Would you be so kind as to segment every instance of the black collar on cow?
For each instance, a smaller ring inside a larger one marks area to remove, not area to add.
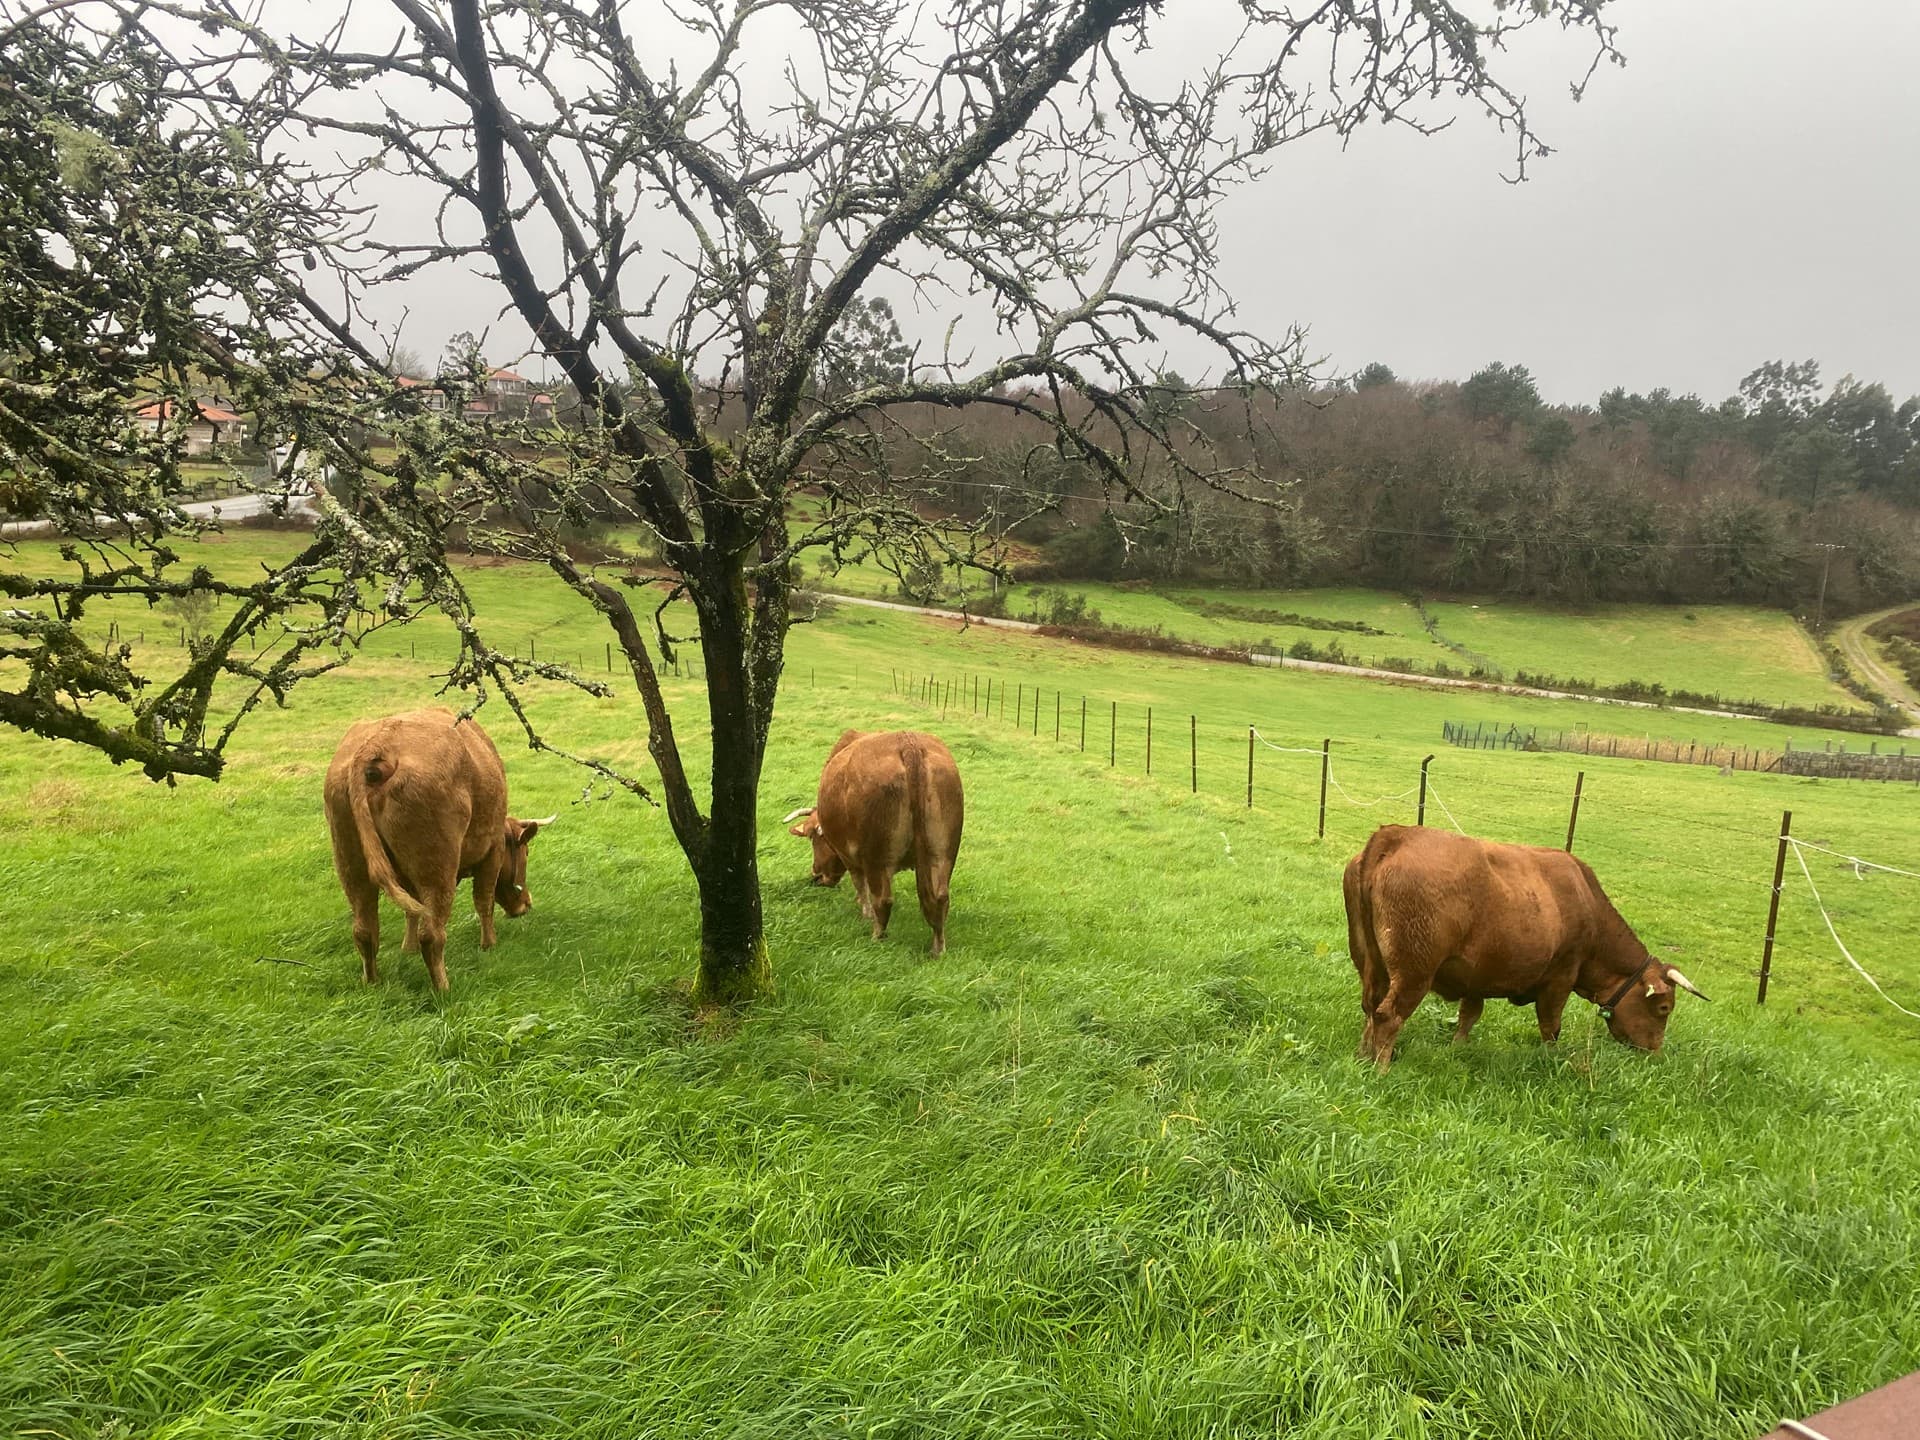
[[[1626,978],[1605,1002],[1600,1004],[1598,1008],[1602,1016],[1611,1017],[1618,1005],[1645,973],[1648,968],[1654,964],[1654,957],[1650,956],[1640,966]]]

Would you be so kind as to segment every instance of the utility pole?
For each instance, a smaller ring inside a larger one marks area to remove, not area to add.
[[[1848,547],[1842,544],[1826,542],[1814,542],[1813,547],[1825,552],[1817,606],[1816,628],[1824,627],[1824,598],[1826,593],[1831,563],[1834,553],[1846,550]]]

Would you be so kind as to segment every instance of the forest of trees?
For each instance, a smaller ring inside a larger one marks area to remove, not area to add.
[[[1546,405],[1525,365],[1490,364],[1461,382],[1405,382],[1377,362],[1338,382],[1267,407],[1244,461],[1252,473],[1296,481],[1287,507],[1253,506],[1213,493],[1156,516],[1120,503],[1109,513],[1085,470],[1002,416],[983,417],[943,437],[943,451],[973,456],[929,485],[933,502],[972,519],[989,507],[1016,518],[1053,498],[1058,506],[1013,532],[1041,554],[1019,568],[1028,578],[1187,579],[1278,586],[1350,581],[1407,589],[1501,593],[1573,603],[1602,599],[1729,600],[1832,613],[1911,598],[1920,588],[1920,396],[1897,404],[1885,386],[1846,377],[1824,389],[1814,361],[1759,365],[1727,400],[1611,389],[1593,407]],[[1245,433],[1243,398],[1227,392],[1185,394],[1172,376],[1167,398],[1197,434]]]

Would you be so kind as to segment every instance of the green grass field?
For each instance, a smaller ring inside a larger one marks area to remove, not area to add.
[[[1054,590],[1082,596],[1106,624],[1162,632],[1192,642],[1228,646],[1264,645],[1283,649],[1303,639],[1321,648],[1335,642],[1358,664],[1408,660],[1426,671],[1441,663],[1463,672],[1483,659],[1508,676],[1520,671],[1605,685],[1639,681],[1711,694],[1736,702],[1859,708],[1859,702],[1829,678],[1824,661],[1804,632],[1783,612],[1740,606],[1597,605],[1580,611],[1550,609],[1487,597],[1427,601],[1444,637],[1467,654],[1433,639],[1406,598],[1386,592],[1334,587],[1294,590],[1248,590],[1069,583],[1012,586],[1008,614],[1027,615]],[[818,583],[846,594],[898,599],[897,581],[870,561],[845,567]],[[1371,634],[1311,627],[1260,618],[1261,613],[1363,623],[1382,633]]]
[[[1920,870],[1920,831],[1907,789],[1442,747],[1443,719],[1648,728],[1671,737],[1778,746],[1779,727],[1483,697],[1103,651],[844,606],[797,630],[763,789],[762,863],[779,994],[733,1018],[689,1013],[693,892],[660,814],[627,797],[578,803],[585,776],[519,745],[500,705],[486,707],[521,814],[562,812],[531,857],[535,910],[482,955],[471,913],[455,913],[448,998],[432,995],[389,910],[383,985],[362,988],[319,806],[320,775],[350,719],[431,701],[451,632],[432,622],[370,636],[366,653],[245,730],[226,781],[161,789],[70,748],[0,737],[0,826],[15,892],[0,927],[0,1429],[50,1435],[413,1435],[1746,1437],[1920,1366],[1912,1274],[1920,1227],[1920,1033],[1846,968],[1791,861],[1769,1005],[1752,1004],[1780,810],[1807,841]],[[1437,1001],[1418,1013],[1386,1078],[1352,1061],[1359,1020],[1337,872],[1377,821],[1411,819],[1409,789],[1432,751],[1433,791],[1470,832],[1558,844],[1576,769],[1587,769],[1578,844],[1644,937],[1716,998],[1682,1005],[1661,1056],[1625,1052],[1577,1000],[1558,1049],[1540,1047],[1528,1012],[1499,1007],[1461,1049]],[[932,728],[955,748],[969,793],[947,956],[935,962],[910,899],[873,945],[847,891],[810,888],[805,849],[771,822],[809,797],[826,747],[845,725]],[[1894,997],[1920,1010],[1920,883],[1809,855],[1839,933]],[[471,575],[507,640],[604,670],[601,631],[547,578],[501,565]],[[542,689],[554,738],[645,770],[640,707]],[[1245,806],[1247,725],[1289,748],[1335,741],[1327,840],[1315,840],[1319,759],[1258,749],[1253,809]],[[670,681],[684,744],[699,748],[698,681]],[[239,569],[287,542],[250,534],[207,549]],[[970,699],[941,709],[902,693],[933,675]],[[974,713],[974,679],[993,681],[994,716]],[[1191,794],[1188,715],[1197,716],[1199,794]]]

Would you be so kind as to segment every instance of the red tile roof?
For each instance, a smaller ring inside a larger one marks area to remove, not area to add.
[[[201,402],[193,402],[195,418],[202,419],[218,424],[225,423],[239,423],[243,417],[233,412]],[[173,401],[169,399],[150,403],[134,412],[138,418],[167,420],[173,417]]]
[[[492,380],[525,383],[525,378],[512,370],[503,368],[490,371],[488,378]]]

